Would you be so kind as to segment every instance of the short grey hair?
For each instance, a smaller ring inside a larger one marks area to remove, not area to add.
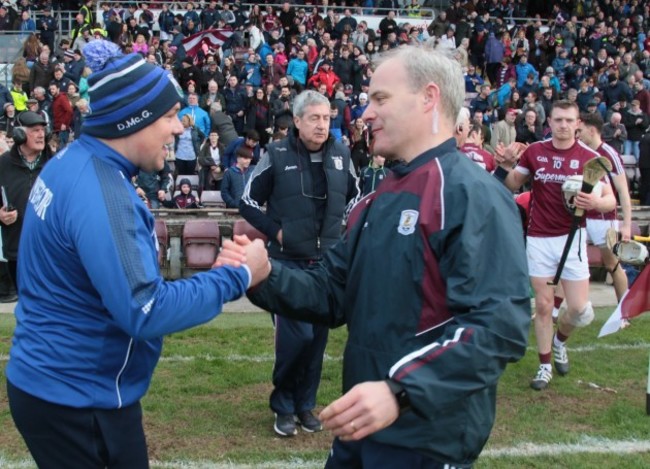
[[[306,108],[310,106],[319,105],[323,104],[330,107],[330,103],[329,99],[320,93],[313,90],[307,90],[302,92],[294,98],[293,108],[293,112],[294,116],[301,117],[304,115]]]
[[[378,65],[392,58],[399,59],[404,65],[408,79],[408,84],[412,91],[417,92],[422,91],[429,82],[434,82],[440,89],[440,98],[442,105],[438,111],[451,122],[455,123],[465,99],[465,87],[461,65],[446,53],[426,47],[416,46],[403,46],[381,54],[374,63]]]

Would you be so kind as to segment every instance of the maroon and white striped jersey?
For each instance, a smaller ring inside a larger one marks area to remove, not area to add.
[[[515,170],[528,176],[532,189],[527,235],[538,237],[551,237],[569,234],[572,220],[572,216],[565,206],[562,191],[562,185],[569,176],[582,174],[584,164],[591,159],[600,155],[578,140],[570,149],[558,149],[553,146],[552,139],[532,143],[524,152]]]

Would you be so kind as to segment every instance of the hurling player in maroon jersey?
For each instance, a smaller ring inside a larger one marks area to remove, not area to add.
[[[551,139],[530,144],[522,154],[518,165],[505,176],[506,169],[502,167],[495,172],[495,176],[504,178],[505,185],[512,190],[518,189],[526,182],[531,182],[532,194],[527,231],[527,253],[529,273],[536,300],[535,331],[540,362],[538,372],[531,382],[531,387],[536,390],[546,389],[552,378],[551,357],[560,376],[569,372],[569,364],[565,343],[574,329],[588,325],[593,319],[593,309],[589,300],[589,270],[586,252],[586,238],[584,219],[581,223],[580,232],[575,237],[560,279],[567,299],[567,311],[559,318],[557,334],[554,334],[552,318],[554,287],[548,284],[554,278],[572,223],[572,214],[566,208],[561,187],[568,177],[582,174],[584,164],[589,160],[600,155],[576,139],[576,131],[580,122],[577,104],[562,100],[553,103],[548,122],[552,132]],[[617,202],[609,185],[604,185],[601,195],[581,192],[575,197],[575,206],[584,210],[612,211]],[[506,165],[513,166],[518,151],[507,151],[504,155]]]
[[[623,215],[622,223],[617,222],[617,210],[602,213],[597,211],[591,211],[586,214],[588,236],[592,243],[600,248],[604,265],[611,274],[617,298],[619,302],[628,287],[627,275],[610,249],[606,246],[605,237],[607,230],[612,227],[620,230],[622,241],[629,241],[631,237],[631,203],[628,185],[623,163],[617,151],[611,146],[602,140],[602,130],[604,123],[599,113],[593,114],[582,114],[578,132],[579,139],[602,156],[608,158],[612,164],[611,178],[619,199]]]

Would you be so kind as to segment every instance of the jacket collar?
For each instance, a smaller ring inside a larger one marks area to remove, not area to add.
[[[439,145],[426,151],[418,156],[409,163],[403,163],[396,166],[392,169],[396,176],[400,178],[406,176],[436,158],[438,158],[446,154],[454,152],[457,150],[456,145],[456,140],[452,137]]]
[[[89,154],[90,154],[114,167],[126,176],[131,177],[135,176],[139,172],[139,168],[125,157],[112,148],[101,141],[89,135],[81,134],[78,140],[87,150]]]

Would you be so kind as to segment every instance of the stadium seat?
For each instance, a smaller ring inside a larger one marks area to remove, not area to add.
[[[226,203],[224,202],[220,191],[214,190],[204,190],[201,195],[201,203],[206,207],[211,207],[226,208]]]
[[[185,222],[183,229],[183,250],[185,261],[185,267],[193,269],[207,269],[211,267],[216,259],[220,245],[220,230],[217,220],[189,220]]]
[[[156,218],[155,221],[155,230],[156,236],[158,240],[158,262],[160,267],[163,268],[166,266],[167,258],[167,252],[169,244],[169,239],[167,225],[164,219]]]
[[[199,176],[197,175],[179,175],[181,174],[177,175],[174,188],[176,189],[174,190],[180,190],[180,186],[179,185],[181,180],[184,179],[189,179],[191,184],[192,190],[198,192],[199,188]]]
[[[249,239],[253,240],[257,239],[261,239],[266,245],[267,241],[267,236],[255,228],[248,222],[242,218],[234,221],[233,226],[233,235],[247,235]]]
[[[640,180],[640,171],[634,155],[621,155],[628,184],[628,187],[632,197],[638,194],[638,187]]]
[[[641,236],[642,234],[641,229],[637,221],[632,221],[631,224],[631,234],[630,232],[631,237],[637,236]]]

